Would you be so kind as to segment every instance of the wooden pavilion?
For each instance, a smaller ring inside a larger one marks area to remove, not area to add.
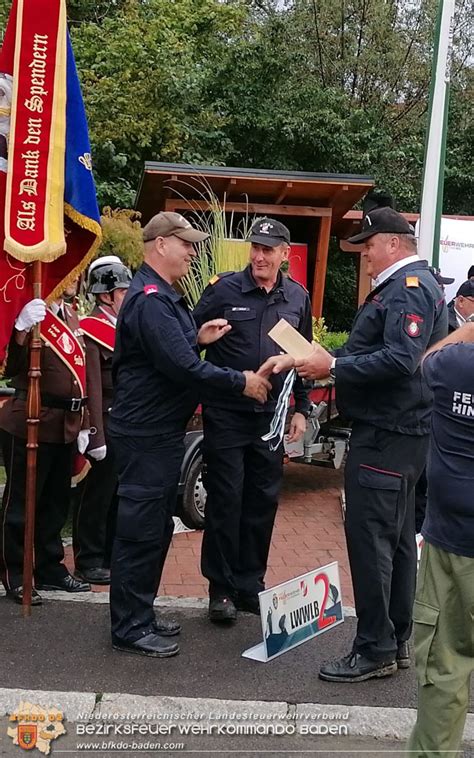
[[[143,225],[160,210],[186,212],[210,210],[209,190],[236,219],[247,214],[266,215],[279,219],[289,227],[292,241],[308,244],[307,273],[308,288],[311,295],[313,314],[318,318],[322,311],[330,236],[342,228],[344,217],[353,207],[376,184],[371,177],[355,175],[277,171],[270,170],[146,162],[137,195],[136,208],[141,212]]]

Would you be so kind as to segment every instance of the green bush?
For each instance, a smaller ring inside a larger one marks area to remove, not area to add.
[[[349,336],[348,332],[342,331],[344,332],[328,332],[321,341],[321,344],[326,350],[331,351],[341,347],[347,342]]]
[[[337,331],[332,332],[328,331],[324,318],[318,318],[320,319],[313,318],[313,340],[317,342],[327,350],[333,350],[343,346],[346,342],[348,338],[348,332],[344,331],[336,332]]]

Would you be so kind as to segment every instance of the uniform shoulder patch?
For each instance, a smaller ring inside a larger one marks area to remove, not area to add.
[[[150,284],[144,286],[143,290],[146,296],[147,295],[158,293],[159,290],[157,285],[155,284]]]
[[[406,286],[411,288],[415,288],[419,287],[419,280],[418,276],[408,276],[407,274],[405,281]]]
[[[221,272],[218,274],[216,274],[210,279],[208,284],[212,286],[222,279],[230,276],[240,272],[232,271],[228,271],[226,272]]]

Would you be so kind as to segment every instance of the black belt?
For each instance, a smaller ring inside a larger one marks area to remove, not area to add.
[[[79,412],[85,405],[87,401],[87,397],[79,398],[65,398],[46,393],[41,393],[41,405],[46,407],[65,410],[72,412]],[[25,390],[15,389],[15,397],[27,401],[27,393]]]

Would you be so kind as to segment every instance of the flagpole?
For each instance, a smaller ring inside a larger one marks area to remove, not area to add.
[[[25,508],[24,552],[23,575],[23,595],[22,608],[24,617],[30,616],[32,595],[36,497],[38,437],[41,403],[40,388],[41,366],[41,349],[40,324],[36,324],[33,328],[30,343],[28,381],[28,389],[26,409],[27,422],[27,439]],[[32,262],[33,282],[33,294],[35,298],[42,298],[42,264],[39,260]]]
[[[452,26],[456,0],[440,0],[437,17],[430,91],[430,99],[425,156],[418,246],[420,257],[427,260],[435,266],[439,266],[439,242],[443,200],[445,157],[446,144],[452,38]]]
[[[16,316],[32,294],[29,284],[33,283],[33,296],[51,300],[60,295],[70,279],[77,277],[92,259],[101,239],[100,217],[93,179],[86,117],[66,21],[66,0],[14,0],[0,53],[0,71],[13,82],[8,150],[8,170],[5,178],[0,171],[0,200],[4,205],[0,218],[0,234],[4,239],[0,257],[0,291],[10,287],[9,298],[4,299],[0,321],[0,353],[7,346]],[[36,499],[36,469],[38,450],[40,403],[41,330],[38,326],[33,329],[30,344],[26,414],[27,426],[27,470],[25,474],[25,532],[24,537],[23,616],[31,617]],[[12,277],[10,258],[28,265],[18,269],[19,275]],[[77,370],[82,376],[85,372],[84,359],[80,355]],[[24,286],[23,273],[28,270],[28,286]],[[60,258],[66,253],[67,266]],[[66,243],[65,222],[69,237]]]

